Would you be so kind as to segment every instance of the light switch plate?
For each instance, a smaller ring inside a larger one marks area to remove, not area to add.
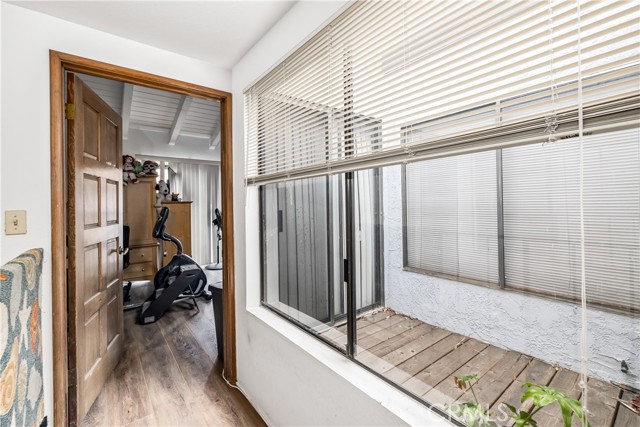
[[[14,211],[5,211],[5,234],[9,235],[22,234],[27,234],[26,214],[26,210],[16,210]]]

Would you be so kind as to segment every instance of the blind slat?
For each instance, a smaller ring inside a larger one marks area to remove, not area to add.
[[[570,140],[544,146],[538,145],[503,150],[503,183],[506,285],[515,288],[557,294],[580,300],[579,143]],[[587,302],[630,308],[634,310],[640,309],[640,144],[640,132],[636,129],[584,137],[584,194]]]
[[[245,92],[247,125],[247,176],[253,184],[333,173],[332,171],[419,160],[415,152],[461,150],[461,144],[472,144],[469,150],[490,149],[497,145],[537,142],[549,137],[555,116],[560,123],[558,137],[569,135],[577,129],[577,112],[578,67],[580,63],[586,112],[591,107],[590,125],[597,127],[605,123],[613,130],[617,115],[601,105],[638,95],[637,78],[640,71],[640,50],[636,39],[640,26],[640,8],[633,2],[580,1],[580,9],[572,2],[555,0],[548,2],[449,2],[443,1],[357,2]],[[505,126],[512,132],[511,138],[503,138]],[[576,38],[578,21],[581,35],[579,47]],[[461,140],[460,133],[479,135]],[[487,138],[493,129],[497,137]],[[632,102],[626,109],[638,108]],[[627,119],[617,122],[627,126]]]

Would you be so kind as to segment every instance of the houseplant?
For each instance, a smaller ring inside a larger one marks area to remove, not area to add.
[[[586,414],[580,402],[561,392],[551,387],[537,384],[530,382],[526,382],[522,385],[525,389],[521,398],[522,403],[530,399],[533,404],[533,409],[529,411],[518,409],[514,406],[504,403],[511,412],[510,417],[512,421],[511,427],[537,427],[538,424],[534,417],[536,413],[546,406],[557,403],[561,411],[564,427],[571,427],[572,417],[576,416],[581,421],[583,426],[590,427]],[[498,425],[492,418],[492,414],[480,404],[473,388],[473,384],[478,378],[477,373],[454,378],[457,387],[463,390],[469,388],[474,398],[474,402],[468,402],[450,405],[450,410],[454,415],[462,420],[470,427],[497,427]]]

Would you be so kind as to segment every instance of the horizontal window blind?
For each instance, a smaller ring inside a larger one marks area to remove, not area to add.
[[[579,141],[567,140],[552,144],[527,146],[503,150],[503,197],[506,286],[550,295],[580,299],[581,265],[580,258]],[[584,199],[587,302],[639,311],[640,304],[640,132],[636,129],[584,137]]]
[[[484,152],[411,163],[405,168],[406,222],[406,267],[414,268],[428,273],[447,276],[451,278],[497,284],[499,280],[498,263],[498,236],[496,154],[493,150]]]
[[[581,1],[579,9],[574,2],[553,0],[545,1],[471,2],[423,1],[357,2],[245,92],[247,155],[247,175],[249,183],[261,183],[347,171],[453,154],[572,137],[578,129],[577,84],[582,84],[585,131],[595,134],[637,125],[639,104],[638,93],[640,9],[634,1]],[[406,139],[406,135],[417,133],[421,137]]]

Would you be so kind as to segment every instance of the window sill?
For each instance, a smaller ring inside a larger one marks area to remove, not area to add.
[[[255,307],[248,309],[248,313],[271,328],[283,337],[314,358],[336,374],[373,400],[379,402],[384,408],[409,425],[428,425],[434,427],[448,427],[454,425],[423,405],[349,359],[334,349],[313,336],[264,307]]]

